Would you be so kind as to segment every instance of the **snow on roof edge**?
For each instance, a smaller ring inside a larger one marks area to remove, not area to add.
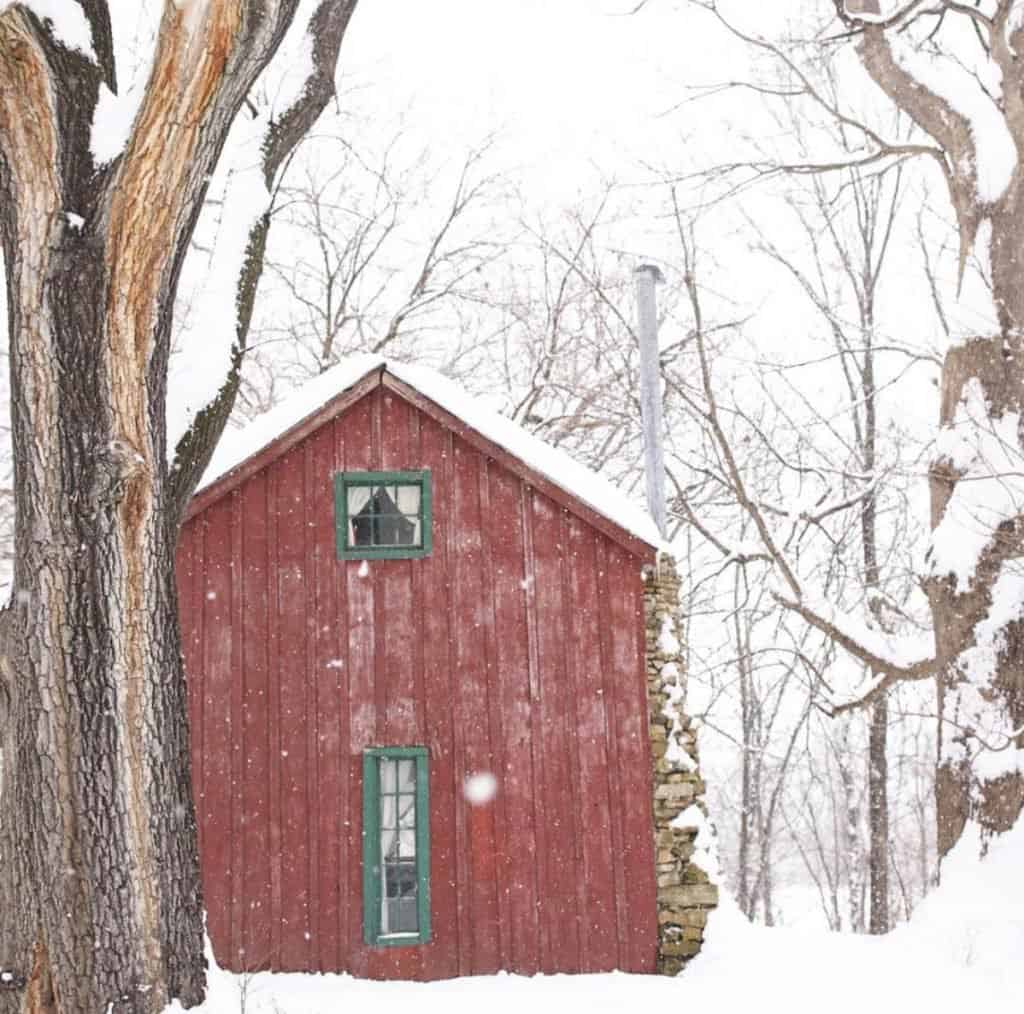
[[[450,379],[428,367],[391,360],[372,354],[353,355],[304,384],[271,410],[240,429],[225,433],[196,491],[197,495],[230,473],[380,367],[445,410],[604,517],[658,551],[670,551],[646,510],[631,500],[610,481],[484,404]]]
[[[356,384],[375,369],[385,366],[385,360],[379,355],[365,354],[350,357],[302,385],[268,411],[258,416],[241,428],[225,430],[195,491],[194,496],[204,491],[268,447],[292,429],[316,414],[335,398]]]

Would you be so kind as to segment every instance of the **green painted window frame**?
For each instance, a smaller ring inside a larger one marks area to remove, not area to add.
[[[334,477],[336,544],[338,559],[413,559],[429,556],[432,550],[432,520],[431,471],[427,469],[416,471],[381,471],[339,472]],[[349,546],[348,541],[349,523],[347,490],[354,486],[389,485],[420,485],[420,520],[421,543],[417,546]]]
[[[363,871],[364,939],[368,945],[376,947],[414,946],[427,943],[431,938],[430,902],[429,809],[429,780],[427,747],[370,747],[363,752]],[[381,906],[383,886],[383,870],[380,843],[380,763],[381,758],[391,760],[411,759],[415,761],[416,780],[415,797],[416,816],[415,829],[417,885],[417,919],[419,928],[416,933],[381,934]]]

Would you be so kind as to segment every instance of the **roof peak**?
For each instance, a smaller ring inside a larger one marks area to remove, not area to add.
[[[301,385],[278,404],[243,427],[225,433],[199,485],[190,514],[194,514],[231,489],[248,475],[245,465],[263,457],[275,444],[282,443],[281,453],[372,390],[375,384],[366,382],[375,371],[381,381],[385,373],[428,400],[570,496],[656,550],[665,546],[650,516],[607,479],[487,405],[451,379],[430,368],[370,353],[347,357],[323,373]]]

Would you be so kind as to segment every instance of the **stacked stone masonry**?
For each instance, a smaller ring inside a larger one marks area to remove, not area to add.
[[[645,571],[646,666],[653,765],[653,802],[655,837],[659,940],[658,971],[673,976],[701,950],[709,912],[718,905],[718,889],[694,860],[699,827],[672,826],[677,817],[692,806],[706,817],[705,787],[700,775],[696,732],[691,719],[685,714],[685,662],[682,648],[683,640],[679,614],[679,578],[673,558],[661,553],[657,565]]]

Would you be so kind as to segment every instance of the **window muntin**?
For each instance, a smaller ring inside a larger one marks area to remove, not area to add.
[[[429,471],[410,472],[347,472],[336,475],[336,518],[338,558],[408,558],[428,555],[431,547],[431,492]]]
[[[426,942],[430,937],[429,882],[429,829],[427,750],[420,747],[371,748],[364,755],[364,930],[367,943],[379,946],[395,946]]]

